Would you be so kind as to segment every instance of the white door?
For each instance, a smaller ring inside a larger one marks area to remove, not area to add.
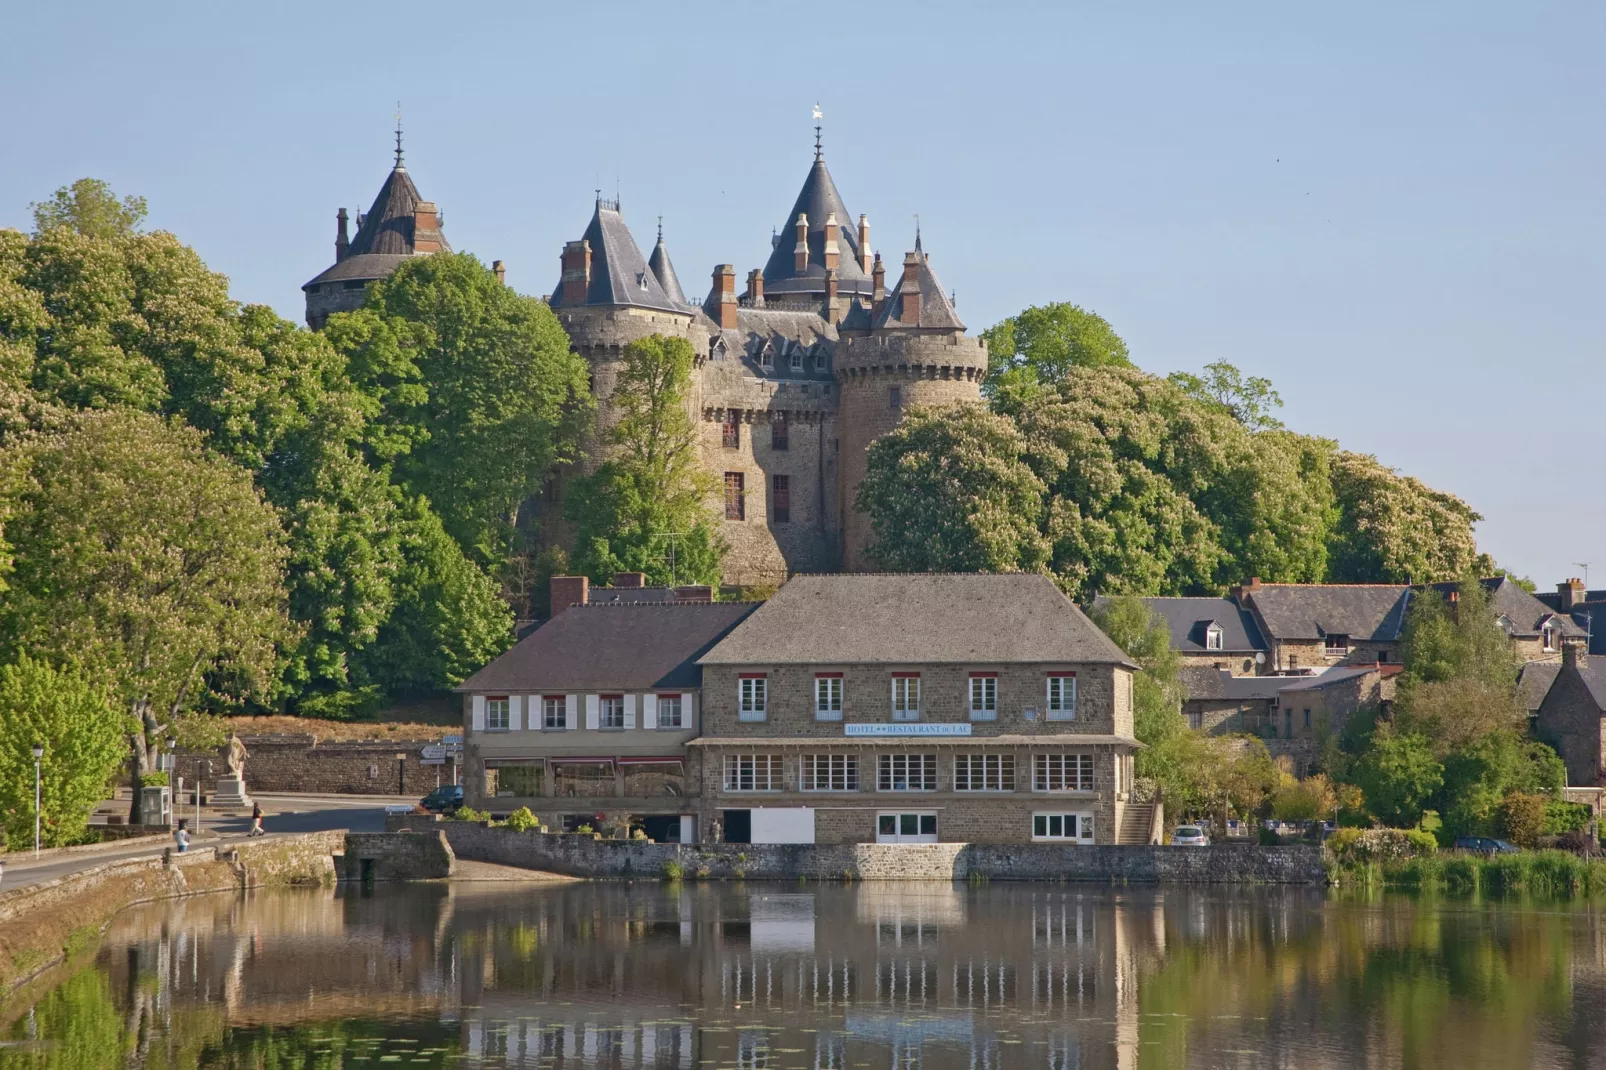
[[[938,843],[937,824],[937,813],[930,811],[918,812],[880,812],[877,816],[877,843]]]
[[[813,808],[753,808],[751,812],[751,831],[749,843],[799,844],[813,844],[815,840],[815,818]]]

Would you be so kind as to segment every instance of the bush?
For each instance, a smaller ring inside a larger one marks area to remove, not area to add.
[[[377,685],[354,690],[308,695],[298,700],[294,712],[299,716],[341,722],[366,722],[375,720],[386,698]]]
[[[1340,829],[1327,840],[1327,848],[1340,863],[1384,863],[1432,855],[1437,851],[1438,843],[1432,834],[1415,829],[1372,829],[1368,830]]]
[[[153,787],[170,786],[170,779],[168,773],[161,771],[151,771],[140,775],[140,787]]]
[[[539,820],[528,807],[520,807],[509,815],[505,824],[510,829],[517,832],[524,832],[542,827]]]
[[[680,882],[684,877],[685,871],[682,863],[674,859],[669,859],[664,862],[661,868],[665,880],[669,882]]]
[[[1500,805],[1500,823],[1506,839],[1519,847],[1530,849],[1537,847],[1540,837],[1544,834],[1547,812],[1547,797],[1541,795],[1512,792],[1505,796]]]
[[[475,810],[466,806],[458,809],[452,816],[453,820],[468,822],[483,822],[491,820],[491,816],[488,812]]]
[[[1559,836],[1586,829],[1593,817],[1592,808],[1586,804],[1568,802],[1562,799],[1548,798],[1545,805],[1544,835]]]

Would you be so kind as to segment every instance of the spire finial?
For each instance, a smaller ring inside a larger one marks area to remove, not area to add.
[[[823,153],[821,137],[823,113],[818,101],[814,107],[812,112],[812,116],[815,121],[815,130],[816,138],[815,142],[816,158],[817,161],[823,159]]]
[[[663,238],[662,215],[657,216],[657,239],[659,244],[662,244]]]
[[[923,252],[922,248],[919,214],[915,212],[914,217],[916,224],[915,252]]]
[[[402,127],[402,120],[401,105],[398,100],[395,113],[396,127],[395,136],[396,140],[395,157],[395,168],[403,168]]]

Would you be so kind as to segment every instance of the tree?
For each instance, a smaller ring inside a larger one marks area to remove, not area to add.
[[[912,409],[895,429],[872,444],[855,505],[869,517],[874,535],[867,554],[884,568],[900,571],[1040,571],[1048,562],[1048,544],[1040,529],[1044,485],[1023,460],[1026,444],[1012,422],[975,404]]]
[[[1389,722],[1380,722],[1373,731],[1367,749],[1356,759],[1353,776],[1374,816],[1391,827],[1413,827],[1419,823],[1424,809],[1444,782],[1444,768],[1434,755],[1432,746],[1425,737],[1414,734],[1400,734]]]
[[[40,763],[41,837],[47,847],[78,843],[86,831],[89,816],[107,792],[113,772],[126,754],[128,717],[111,706],[107,696],[80,672],[58,668],[22,655],[12,664],[0,665],[0,813],[6,846],[16,851],[32,844],[35,779],[33,745],[44,744],[44,760]]]
[[[0,454],[0,469],[21,473],[8,507],[14,570],[7,598],[0,606],[0,649],[26,651],[72,666],[104,683],[114,700],[136,723],[128,735],[132,773],[137,777],[152,768],[171,719],[194,705],[238,703],[265,696],[271,684],[278,644],[291,638],[283,588],[284,538],[275,509],[261,500],[246,471],[206,452],[199,433],[143,413],[115,410],[75,415],[63,432],[15,444]]]
[[[1503,800],[1513,793],[1558,798],[1565,783],[1565,765],[1553,750],[1543,744],[1527,740],[1517,730],[1507,729],[1484,732],[1447,754],[1443,760],[1444,780],[1435,805],[1443,817],[1443,835],[1449,839],[1464,835],[1496,835],[1501,833],[1500,810]]]
[[[989,368],[984,390],[990,397],[1041,386],[1052,387],[1063,381],[1073,368],[1131,367],[1127,345],[1106,321],[1095,313],[1064,301],[1032,307],[987,329],[982,336],[989,349]]]
[[[553,311],[542,301],[514,293],[470,254],[440,254],[409,259],[387,278],[370,284],[363,309],[331,318],[324,333],[348,360],[348,373],[371,404],[366,444],[378,461],[392,461],[394,478],[409,497],[424,496],[471,560],[499,569],[511,550],[519,507],[543,487],[556,464],[573,459],[591,408],[585,361],[573,351]]]
[[[1300,781],[1289,776],[1278,786],[1272,801],[1272,812],[1279,820],[1296,823],[1325,818],[1333,814],[1338,805],[1338,797],[1333,785],[1324,774],[1317,773]]]
[[[1282,407],[1282,400],[1268,379],[1254,376],[1244,377],[1237,367],[1226,361],[1219,361],[1206,365],[1203,376],[1184,372],[1173,372],[1167,379],[1193,400],[1224,413],[1251,431],[1282,429],[1282,422],[1271,415],[1271,410]]]
[[[575,567],[603,584],[617,571],[647,572],[650,583],[718,583],[723,549],[717,536],[709,503],[716,484],[702,466],[696,428],[688,409],[695,352],[685,339],[653,335],[626,345],[609,405],[612,424],[602,433],[608,454],[595,471],[574,481],[567,506],[569,519],[576,524]]]
[[[1420,583],[1447,580],[1474,573],[1487,574],[1494,568],[1491,558],[1478,552],[1472,526],[1483,518],[1456,496],[1436,491],[1379,463],[1375,457],[1340,451],[1333,455],[1332,480],[1340,512],[1331,538],[1329,578],[1331,582],[1374,583]]]
[[[59,188],[48,201],[31,204],[36,231],[42,234],[53,229],[66,228],[90,238],[112,238],[135,233],[147,214],[147,205],[144,197],[126,196],[119,200],[106,182],[91,178],[82,178],[67,186]]]
[[[1455,587],[1453,605],[1432,588],[1414,594],[1402,637],[1401,650],[1404,669],[1397,685],[1396,720],[1403,730],[1414,731],[1433,741],[1440,757],[1492,732],[1521,732],[1526,726],[1526,710],[1516,693],[1518,662],[1504,630],[1498,626],[1488,593],[1479,580],[1471,577]]]

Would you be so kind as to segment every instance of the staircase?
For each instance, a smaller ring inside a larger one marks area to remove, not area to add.
[[[1152,842],[1151,833],[1156,803],[1129,803],[1125,808],[1121,825],[1118,831],[1117,845],[1147,845]]]

